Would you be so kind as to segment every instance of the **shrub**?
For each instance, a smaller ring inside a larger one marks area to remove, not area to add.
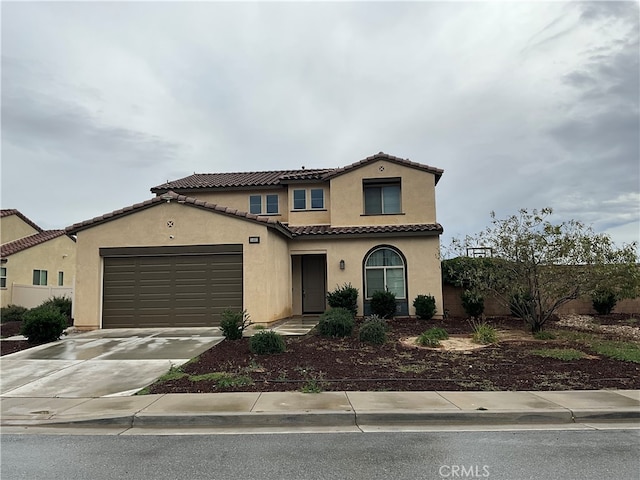
[[[373,294],[370,302],[372,313],[384,318],[393,318],[396,313],[396,297],[392,292],[386,291],[375,291]]]
[[[354,325],[354,318],[351,312],[344,308],[331,308],[322,314],[319,321],[318,328],[321,335],[333,337],[345,337],[351,335]]]
[[[338,287],[327,295],[327,300],[330,307],[335,308],[344,308],[350,311],[354,317],[357,313],[357,307],[358,289],[354,287],[349,283],[346,283],[342,286]]]
[[[58,340],[67,326],[67,318],[56,308],[49,305],[45,305],[30,310],[24,314],[20,332],[32,343],[45,343]]]
[[[428,320],[432,318],[435,314],[437,310],[436,307],[436,301],[434,297],[430,295],[419,295],[414,299],[413,305],[415,308],[417,316],[422,319]]]
[[[461,295],[461,300],[462,306],[466,313],[471,317],[478,317],[482,315],[484,311],[484,297],[479,293],[475,291],[471,290],[464,290]]]
[[[22,321],[24,314],[29,310],[26,308],[21,306],[15,305],[9,305],[6,307],[2,307],[0,310],[0,320],[2,323],[16,321]]]
[[[387,339],[387,324],[383,319],[375,315],[366,318],[364,323],[361,325],[359,333],[359,338],[361,342],[366,342],[379,345],[385,343]]]
[[[440,340],[444,340],[449,338],[448,333],[442,328],[438,327],[434,327],[423,332],[418,338],[416,342],[420,345],[430,347],[436,347],[440,345]]]
[[[251,323],[250,318],[246,310],[241,312],[233,311],[229,309],[226,309],[222,312],[221,317],[220,328],[225,338],[229,340],[238,340],[242,338],[243,332]]]
[[[259,332],[250,338],[249,343],[249,347],[251,352],[259,355],[281,353],[285,351],[286,349],[285,343],[282,336],[274,331],[266,330]]]
[[[55,296],[43,302],[40,306],[49,306],[57,309],[70,321],[72,317],[72,302],[70,298],[64,297],[57,297]]]
[[[497,342],[497,332],[495,328],[485,322],[479,323],[473,323],[473,330],[472,339],[474,343],[485,344],[489,344]]]
[[[597,291],[592,294],[592,304],[594,309],[598,314],[602,315],[606,315],[611,313],[615,306],[617,302],[617,297],[613,292],[609,290],[602,289]]]
[[[526,319],[527,315],[528,317],[535,316],[535,306],[533,298],[530,293],[526,292],[527,293],[516,293],[511,296],[509,303],[510,310],[512,315],[519,318]]]

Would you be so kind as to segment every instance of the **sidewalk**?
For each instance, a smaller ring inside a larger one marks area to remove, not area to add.
[[[326,392],[315,394],[293,392],[144,395],[127,397],[73,398],[30,398],[4,397],[0,399],[2,427],[109,427],[125,429],[237,429],[284,428],[293,429],[323,427],[365,429],[377,426],[389,427],[531,425],[560,425],[625,422],[640,425],[640,390],[602,390],[598,391],[504,392]]]

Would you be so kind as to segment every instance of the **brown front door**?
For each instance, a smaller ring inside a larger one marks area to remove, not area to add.
[[[326,285],[326,255],[302,255],[302,307],[303,313],[322,313],[325,309]]]

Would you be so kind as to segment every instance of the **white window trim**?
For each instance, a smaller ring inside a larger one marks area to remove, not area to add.
[[[383,246],[383,247],[376,248],[367,255],[364,265],[364,290],[365,300],[369,300],[373,297],[368,297],[368,288],[367,271],[372,270],[383,270],[383,282],[386,290],[388,291],[387,284],[387,269],[402,269],[403,289],[403,295],[400,297],[396,297],[397,300],[406,300],[407,296],[406,265],[404,258],[399,252],[391,248]],[[402,262],[401,266],[397,265],[393,266],[367,266],[368,261],[373,254],[383,249],[391,250],[397,255],[398,255]]]

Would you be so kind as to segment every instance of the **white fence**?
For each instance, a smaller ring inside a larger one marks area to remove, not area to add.
[[[11,304],[18,305],[28,308],[36,307],[45,301],[53,297],[66,297],[73,300],[73,287],[67,287],[39,286],[12,284],[12,293]]]

